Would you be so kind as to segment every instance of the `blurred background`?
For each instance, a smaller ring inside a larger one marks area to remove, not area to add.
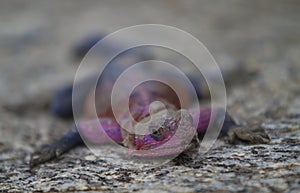
[[[122,28],[140,24],[155,23],[173,26],[188,32],[203,42],[216,59],[219,64],[238,67],[242,66],[243,72],[238,71],[230,76],[231,81],[227,84],[228,106],[229,111],[239,123],[257,122],[270,128],[280,120],[297,128],[300,111],[300,53],[300,0],[229,0],[225,1],[197,0],[158,0],[150,1],[128,0],[117,1],[113,0],[89,1],[69,0],[62,1],[0,0],[0,107],[0,151],[5,152],[0,159],[5,162],[3,168],[10,168],[19,164],[27,165],[29,153],[38,146],[60,136],[72,127],[72,121],[67,122],[52,116],[48,107],[49,102],[56,89],[67,83],[72,82],[80,60],[74,60],[72,53],[76,44],[91,35],[102,33],[107,34]],[[276,133],[272,136],[280,137],[281,133]]]
[[[108,34],[124,27],[140,24],[155,23],[174,26],[190,33],[204,43],[214,56],[219,64],[226,63],[234,63],[240,65],[255,65],[259,68],[266,66],[280,66],[280,78],[288,78],[286,72],[291,64],[299,62],[298,51],[300,33],[299,16],[300,4],[297,0],[279,1],[242,1],[238,0],[220,1],[213,3],[209,1],[181,1],[177,0],[151,1],[144,2],[138,1],[67,1],[1,1],[0,12],[0,52],[1,56],[0,67],[0,102],[14,104],[19,103],[35,95],[49,96],[49,88],[57,86],[67,81],[72,81],[75,72],[80,61],[72,60],[71,52],[75,44],[87,37],[99,33]]]

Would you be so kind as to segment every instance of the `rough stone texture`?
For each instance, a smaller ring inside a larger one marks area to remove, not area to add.
[[[41,191],[112,191],[125,192],[130,191],[153,192],[191,192],[195,191],[214,192],[300,192],[300,186],[300,57],[299,53],[300,47],[300,4],[297,0],[273,1],[241,1],[235,0],[211,2],[211,1],[193,1],[100,1],[66,1],[62,2],[44,1],[2,1],[0,8],[0,100],[1,104],[0,129],[0,191],[6,192]],[[30,170],[28,164],[30,153],[39,146],[57,138],[72,128],[72,121],[66,121],[53,117],[48,110],[47,105],[54,89],[73,79],[77,64],[70,60],[70,50],[74,42],[93,32],[112,32],[123,27],[142,23],[159,23],[176,26],[191,33],[202,41],[214,55],[219,63],[233,63],[242,66],[245,72],[235,74],[227,84],[228,106],[229,111],[238,122],[247,125],[256,124],[266,129],[272,140],[270,144],[258,145],[230,145],[224,140],[219,140],[215,147],[206,154],[192,158],[183,155],[172,162],[156,168],[131,163],[118,158],[109,147],[103,147],[103,154],[110,156],[96,158],[87,148],[76,148],[59,159]]]

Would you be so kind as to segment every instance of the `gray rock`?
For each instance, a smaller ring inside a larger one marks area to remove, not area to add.
[[[68,1],[62,3],[54,3],[47,1],[2,2],[0,8],[0,29],[5,29],[0,32],[0,102],[1,106],[0,127],[0,192],[48,192],[59,191],[151,192],[300,192],[300,83],[300,36],[299,11],[300,5],[298,1],[238,1],[232,0],[216,4],[208,0],[200,1],[150,1],[144,2],[131,0],[124,2],[103,1],[99,2]],[[60,137],[73,127],[72,121],[66,121],[53,117],[46,108],[55,89],[65,83],[72,80],[77,67],[68,57],[72,43],[92,31],[106,31],[111,32],[124,26],[129,26],[138,23],[163,23],[176,26],[193,34],[209,48],[216,57],[219,63],[235,63],[241,71],[235,73],[227,84],[228,110],[238,122],[244,125],[257,124],[266,129],[271,139],[271,143],[255,145],[231,145],[221,138],[210,151],[203,155],[198,155],[192,159],[181,158],[156,168],[134,163],[122,159],[109,147],[103,147],[102,154],[110,156],[96,157],[87,148],[81,147],[74,149],[60,158],[30,170],[28,166],[30,153],[39,146]]]

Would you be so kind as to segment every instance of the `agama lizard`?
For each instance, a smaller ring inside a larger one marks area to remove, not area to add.
[[[96,121],[100,120],[103,130],[99,133],[99,130],[92,121],[84,122],[77,126],[76,130],[70,132],[55,143],[44,147],[32,154],[30,162],[31,167],[46,162],[59,156],[71,149],[84,143],[78,131],[78,129],[83,137],[93,143],[100,144],[104,144],[109,141],[100,134],[105,132],[107,136],[117,143],[133,150],[148,150],[152,148],[156,148],[168,141],[173,137],[180,120],[185,129],[190,128],[195,128],[194,138],[199,138],[206,130],[210,120],[218,116],[222,109],[213,109],[206,107],[200,109],[201,116],[192,109],[189,112],[181,113],[182,108],[176,93],[171,88],[164,84],[154,81],[149,81],[139,85],[133,91],[129,100],[129,106],[130,112],[135,121],[139,122],[149,118],[150,114],[149,112],[150,104],[155,101],[159,101],[163,103],[168,111],[168,113],[164,113],[164,109],[159,106],[154,107],[151,117],[153,118],[148,129],[154,128],[152,133],[144,135],[138,135],[132,134],[123,129],[121,125],[116,121],[110,105],[110,96],[113,84],[117,78],[128,66],[122,64],[122,60],[119,60],[108,67],[98,81],[96,92],[92,93],[89,87],[90,79],[82,81],[81,86],[83,95],[74,102],[80,105],[87,119],[95,119],[92,113],[93,111],[91,100],[95,100],[95,103],[98,117]],[[229,134],[231,140],[236,139],[246,142],[255,143],[265,143],[269,142],[269,138],[263,130],[258,128],[254,129],[240,128],[227,112],[221,132],[222,135]],[[65,117],[72,116],[72,86],[69,86],[57,92],[52,103],[52,108],[55,114],[61,117]],[[190,142],[186,142],[179,139],[174,141],[170,145],[147,154],[140,154],[136,151],[133,155],[137,156],[154,157],[164,156],[172,154],[176,154],[195,146],[197,139]],[[76,54],[82,56],[96,41],[92,41],[90,46],[85,43],[76,49]],[[168,74],[168,78],[177,83],[179,90],[182,85],[181,80]],[[190,76],[189,78],[196,88],[200,79]],[[124,123],[129,124],[128,114],[124,114],[122,120]],[[141,54],[130,54],[130,57],[142,58]],[[201,99],[201,89],[196,89],[199,99]],[[139,75],[148,72],[142,71]],[[133,123],[131,126],[136,127]]]

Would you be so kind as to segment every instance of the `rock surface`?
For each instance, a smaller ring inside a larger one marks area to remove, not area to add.
[[[40,191],[46,192],[59,191],[81,191],[126,192],[130,191],[151,192],[287,192],[300,192],[300,57],[299,53],[300,47],[300,4],[297,0],[275,1],[243,1],[233,0],[216,2],[206,1],[122,1],[118,2],[112,1],[93,2],[79,1],[68,1],[53,3],[49,1],[3,1],[0,7],[0,54],[1,58],[0,73],[0,146],[0,191],[7,192]],[[192,158],[184,155],[165,165],[155,168],[120,160],[110,147],[103,147],[103,154],[110,156],[100,157],[94,156],[91,151],[83,147],[76,148],[58,159],[31,170],[28,166],[29,156],[32,151],[41,145],[58,138],[73,127],[73,123],[53,117],[47,107],[54,90],[72,79],[77,67],[70,59],[69,52],[74,42],[92,32],[112,32],[123,27],[144,23],[159,23],[176,26],[191,33],[206,45],[220,64],[228,62],[242,66],[243,72],[236,73],[227,84],[228,110],[239,123],[246,125],[257,125],[266,129],[271,139],[271,144],[255,145],[230,145],[222,138],[208,153]]]

